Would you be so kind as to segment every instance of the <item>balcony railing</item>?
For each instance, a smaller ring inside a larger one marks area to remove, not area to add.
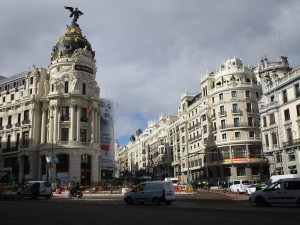
[[[227,112],[225,111],[224,112],[220,112],[219,111],[218,116],[221,117],[227,116]]]
[[[23,126],[25,124],[29,124],[30,122],[30,120],[28,119],[24,120],[22,122]]]
[[[283,142],[283,147],[288,147],[298,145],[300,145],[300,138],[296,139],[293,139],[286,142]]]
[[[8,129],[12,128],[12,124],[7,124],[6,127],[6,129]]]
[[[14,152],[18,150],[18,148],[16,147],[7,147],[9,148],[5,148],[1,151],[3,151],[3,153]]]

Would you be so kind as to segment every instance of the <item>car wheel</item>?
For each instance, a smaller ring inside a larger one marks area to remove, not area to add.
[[[69,192],[68,197],[71,198],[72,198],[72,196],[71,192]]]
[[[172,201],[166,201],[166,203],[165,201],[166,205],[171,205],[172,203]]]
[[[260,207],[263,206],[267,206],[268,205],[265,200],[265,199],[261,197],[257,197],[255,201],[256,205]]]
[[[153,204],[156,205],[160,205],[161,202],[159,198],[154,198],[153,200]]]
[[[133,202],[132,198],[131,197],[127,197],[126,200],[127,205],[128,204],[132,204]]]

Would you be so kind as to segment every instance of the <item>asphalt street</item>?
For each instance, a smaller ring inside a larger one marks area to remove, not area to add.
[[[163,204],[159,206],[155,206],[151,203],[141,205],[139,204],[128,205],[124,203],[122,195],[93,195],[85,194],[82,199],[74,198],[70,199],[65,195],[56,195],[49,200],[42,198],[36,200],[28,198],[21,200],[0,200],[0,218],[1,224],[11,225],[16,224],[32,225],[37,224],[53,224],[92,225],[96,224],[105,225],[136,225],[169,224],[173,225],[182,224],[226,224],[270,224],[274,225],[285,224],[298,224],[300,206],[296,205],[275,205],[271,207],[258,207],[248,202],[247,198],[241,196],[221,194],[222,193],[200,191],[194,194],[181,194],[176,196],[177,200],[170,206]]]

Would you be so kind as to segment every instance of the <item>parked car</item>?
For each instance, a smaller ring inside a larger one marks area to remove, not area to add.
[[[250,195],[252,193],[256,191],[256,184],[251,184],[246,190],[246,194]],[[266,184],[262,184],[261,187],[261,189],[263,189],[267,187],[267,185]]]
[[[232,185],[230,187],[230,191],[234,193],[245,193],[247,188],[251,185],[251,182],[247,180],[234,180]]]
[[[165,202],[168,206],[169,205],[174,201],[175,201],[175,194],[174,187],[172,183],[173,182],[155,181],[150,181],[142,183],[132,190],[124,194],[124,200],[127,204],[131,204],[134,202],[140,202],[138,203],[142,204],[145,202],[151,202],[155,205],[160,205],[161,202]]]
[[[39,197],[45,197],[48,199],[50,199],[52,190],[51,189],[51,183],[47,181],[30,181],[26,183],[19,189],[18,188],[17,195],[19,195],[22,197],[30,197],[35,199]]]
[[[263,190],[259,190],[253,193],[249,196],[249,201],[253,203],[256,203],[257,206],[269,206],[272,204],[300,204],[300,179],[294,179],[291,178],[287,179],[282,179],[275,182],[270,185],[264,189]]]

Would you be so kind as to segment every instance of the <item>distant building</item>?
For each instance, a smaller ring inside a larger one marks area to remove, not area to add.
[[[260,117],[260,125],[262,134],[263,150],[264,156],[267,158],[270,165],[270,175],[279,174],[296,174],[300,172],[300,153],[299,155],[300,138],[300,67],[291,68],[289,64],[286,56],[281,56],[278,60],[273,62],[268,60],[266,57],[262,58],[258,71],[261,81],[263,93],[262,97],[259,103]]]
[[[233,58],[228,60],[217,69],[203,76],[201,80],[202,93],[186,93],[181,98],[178,116],[173,116],[169,123],[161,123],[162,118],[154,123],[149,123],[148,127],[142,135],[136,136],[127,144],[119,150],[125,158],[118,158],[122,163],[124,170],[130,174],[134,170],[134,174],[148,174],[143,168],[149,166],[154,173],[149,173],[153,179],[160,180],[167,176],[175,176],[184,181],[191,182],[205,179],[214,184],[221,182],[230,182],[236,179],[245,179],[254,181],[261,180],[267,180],[269,173],[267,160],[263,157],[259,124],[258,101],[262,95],[261,87],[254,72],[255,68],[245,66],[240,59]]]

